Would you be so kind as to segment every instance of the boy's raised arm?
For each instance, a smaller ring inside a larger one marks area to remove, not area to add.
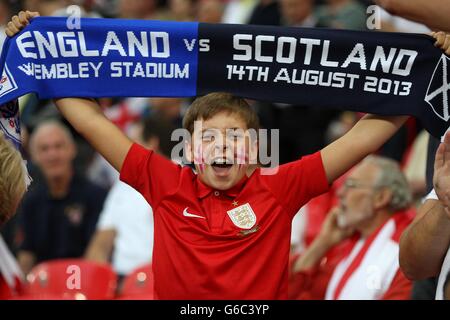
[[[322,150],[322,157],[327,177],[330,184],[336,179],[369,154],[378,150],[399,128],[406,120],[406,116],[387,117],[372,115],[366,115],[345,135]],[[450,34],[443,32],[434,32],[430,35],[436,39],[435,46],[440,48],[448,55],[450,55]]]
[[[93,100],[78,98],[61,98],[54,101],[62,114],[77,131],[116,169],[120,171],[128,151],[132,145],[132,141],[119,129],[105,117],[97,103]],[[39,16],[38,12],[22,11],[17,15],[8,23],[5,32],[10,38],[27,26],[32,18]]]
[[[118,128],[109,120],[105,117],[98,104],[93,100],[78,98],[64,98],[60,99],[56,99],[55,102],[59,110],[62,114],[77,131],[117,170],[120,172],[126,156],[133,142]]]
[[[328,181],[331,185],[333,181],[346,172],[368,155],[378,150],[400,127],[407,119],[407,116],[386,116],[366,115],[346,134],[342,137],[324,148],[321,152],[323,163]]]

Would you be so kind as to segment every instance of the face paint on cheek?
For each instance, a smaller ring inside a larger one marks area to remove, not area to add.
[[[203,173],[205,170],[205,161],[204,161],[202,145],[203,144],[199,143],[194,152],[194,164],[198,164],[199,169],[200,173]]]
[[[236,154],[237,156],[237,162],[239,170],[243,167],[244,164],[248,163],[249,158],[246,152],[245,151],[245,147],[243,146],[239,146]]]

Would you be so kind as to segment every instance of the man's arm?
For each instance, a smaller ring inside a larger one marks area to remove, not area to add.
[[[426,0],[428,1],[420,0],[375,0],[375,3],[379,5],[392,14],[401,16],[407,19],[422,23],[433,29],[450,31],[450,5],[448,0]]]
[[[366,115],[347,133],[342,137],[324,148],[321,152],[323,162],[327,178],[330,184],[336,179],[353,167],[368,155],[378,150],[400,127],[407,119],[407,116],[386,116]]]
[[[416,217],[414,221],[403,233],[400,240],[400,266],[404,274],[410,279],[417,280],[424,279],[438,275],[450,243],[450,217],[446,215],[443,205],[437,200],[427,200],[419,209]]]
[[[339,208],[333,208],[328,214],[322,226],[319,234],[310,246],[305,251],[294,264],[293,269],[294,273],[305,271],[315,268],[330,249],[339,244],[344,240],[353,234],[353,230],[349,228],[340,228],[337,223],[337,219],[339,212]]]
[[[99,106],[95,101],[79,98],[64,98],[55,100],[56,105],[61,113],[76,130],[80,134],[117,170],[120,172],[126,156],[133,142],[118,128],[109,120],[103,114]]]
[[[409,278],[416,279],[422,279],[438,275],[450,243],[450,133],[446,133],[444,140],[440,145],[436,153],[434,167],[433,184],[438,200],[429,200],[420,208],[419,213],[412,225],[407,228],[401,238],[400,247],[400,264],[404,272]]]
[[[111,255],[113,250],[115,237],[116,237],[116,231],[113,229],[107,229],[105,230],[98,230],[94,235],[85,254],[85,258],[89,260],[98,262],[103,263],[109,263]]]
[[[99,106],[95,101],[81,98],[63,98],[61,99],[56,99],[55,102],[58,108],[63,115],[76,130],[116,169],[120,171],[126,156],[133,142],[104,116]],[[8,24],[5,32],[8,36],[12,37],[27,25],[33,17],[39,16],[38,12],[21,11],[18,15],[14,16]]]

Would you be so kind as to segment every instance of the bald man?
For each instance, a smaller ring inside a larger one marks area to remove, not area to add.
[[[30,151],[32,160],[41,172],[44,179],[33,184],[31,190],[27,193],[19,210],[20,224],[24,237],[18,255],[19,264],[26,275],[35,264],[47,260],[61,258],[74,258],[82,256],[92,235],[106,195],[106,191],[90,182],[74,170],[73,161],[76,155],[76,147],[69,130],[58,122],[51,121],[40,124],[33,133],[30,140]]]

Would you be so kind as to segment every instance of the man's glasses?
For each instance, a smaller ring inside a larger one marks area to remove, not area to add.
[[[343,185],[344,188],[347,189],[367,188],[372,189],[377,189],[383,187],[382,185],[375,185],[367,184],[357,180],[353,179],[346,179],[346,180]]]

